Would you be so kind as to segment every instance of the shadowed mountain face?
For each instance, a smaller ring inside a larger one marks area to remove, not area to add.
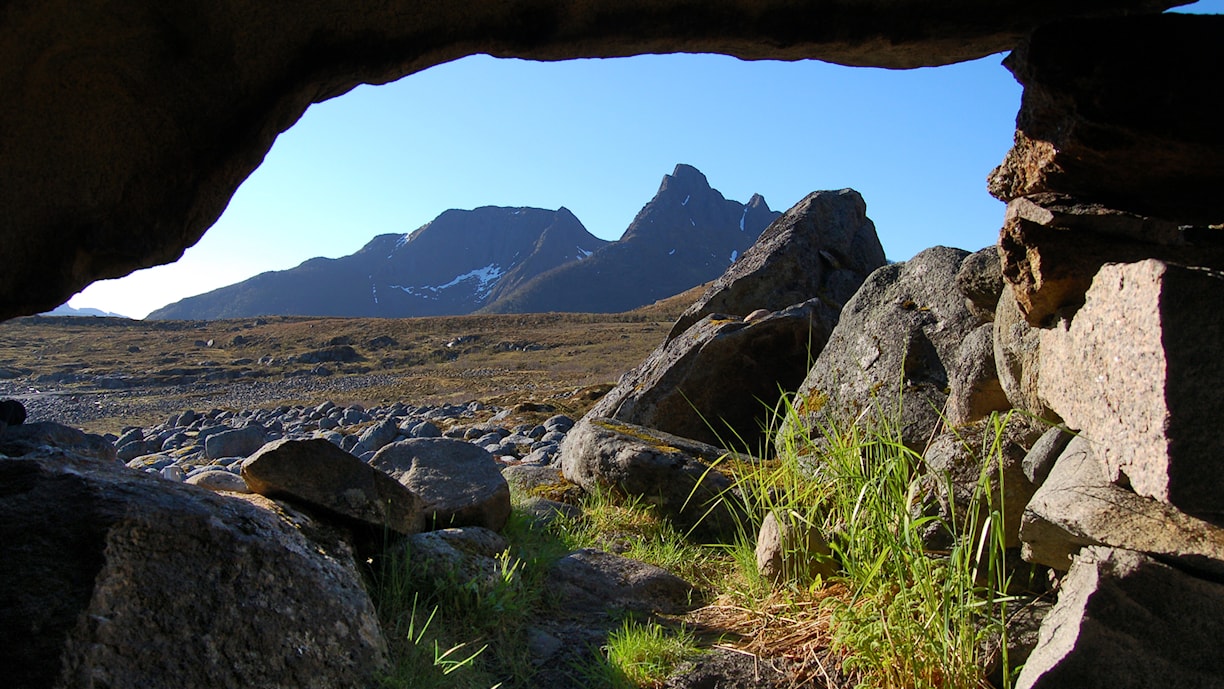
[[[611,312],[628,310],[683,291],[717,277],[750,246],[777,215],[757,194],[746,205],[724,199],[694,167],[679,164],[672,175],[666,175],[655,197],[641,210],[620,241],[610,243],[592,236],[569,210],[484,207],[469,211],[450,210],[408,235],[380,235],[355,254],[337,259],[315,258],[289,270],[264,273],[248,280],[168,305],[150,314],[153,319],[209,319],[275,315],[406,317],[468,314],[477,311],[511,313],[558,311]]]
[[[530,208],[484,207],[469,211],[449,210],[408,235],[378,235],[355,254],[336,259],[314,258],[290,270],[263,273],[245,281],[177,302],[149,314],[155,319],[209,319],[272,315],[303,315],[369,317],[403,317],[467,314],[539,274],[567,262],[577,261],[608,243],[591,235],[568,209],[553,211]]]
[[[762,196],[755,194],[747,204],[725,199],[696,168],[681,164],[669,175],[665,176],[655,197],[640,211],[619,241],[608,245],[581,262],[566,264],[540,275],[482,310],[497,313],[567,311],[614,312],[629,310],[678,293],[718,277],[733,263],[780,213],[770,210]]]

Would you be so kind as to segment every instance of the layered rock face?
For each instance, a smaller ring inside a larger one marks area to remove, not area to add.
[[[1060,17],[1165,9],[1178,0],[1084,0],[1074,3],[989,2],[970,0],[935,4],[914,0],[798,4],[788,0],[719,0],[695,5],[685,0],[645,0],[572,3],[560,0],[429,2],[406,11],[397,4],[364,0],[310,0],[285,11],[275,5],[191,0],[171,4],[134,0],[94,4],[59,0],[6,7],[0,26],[0,145],[5,183],[0,186],[0,248],[7,265],[0,277],[0,319],[50,310],[90,282],[177,259],[217,219],[240,182],[257,167],[279,133],[292,125],[311,103],[340,95],[361,83],[384,83],[443,62],[474,53],[541,59],[618,56],[675,51],[726,53],[746,58],[817,58],[846,64],[909,67],[956,62],[1006,50],[1032,28]]]
[[[1212,418],[1224,404],[1224,370],[1218,365],[1224,276],[1220,229],[1224,139],[1213,123],[1221,101],[1218,89],[1201,85],[1215,81],[1222,65],[1216,46],[1224,35],[1223,17],[1164,16],[1057,23],[1040,29],[1005,62],[1025,87],[1014,147],[989,180],[992,193],[1010,203],[998,246],[1006,286],[996,309],[994,347],[1003,389],[1013,406],[1067,428],[1076,436],[1064,449],[1032,450],[1024,462],[1025,476],[1039,486],[1023,512],[1019,535],[1025,559],[1068,573],[1017,686],[1218,686],[1224,679],[1218,661],[1219,576],[1224,569],[1224,450]]]

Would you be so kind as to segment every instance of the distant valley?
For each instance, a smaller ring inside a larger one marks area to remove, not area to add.
[[[611,313],[630,310],[673,295],[716,278],[750,246],[780,213],[770,209],[762,196],[754,195],[746,204],[724,198],[697,168],[682,164],[664,178],[654,198],[645,205],[618,241],[611,242],[594,237],[568,209],[483,207],[472,210],[449,210],[407,235],[379,235],[354,254],[336,259],[314,258],[291,269],[264,273],[238,283],[175,302],[151,313],[149,319],[205,320],[273,315],[356,317],[411,317],[498,313],[578,312]]]

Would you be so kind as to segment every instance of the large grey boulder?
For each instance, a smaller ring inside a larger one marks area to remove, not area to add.
[[[1185,267],[1150,259],[1134,263],[1105,265],[1098,273],[1074,317],[1040,333],[1039,395],[1072,427],[1097,444],[1111,481],[1126,480],[1136,493],[1169,503],[1185,512],[1224,525],[1224,456],[1217,427],[1219,410],[1224,408],[1224,360],[1218,354],[1219,343],[1224,342],[1224,319],[1219,318],[1219,305],[1224,302],[1224,274],[1215,271]]]
[[[248,457],[262,447],[267,439],[265,429],[257,425],[249,425],[242,428],[224,431],[207,436],[204,442],[205,452],[205,458],[214,459],[226,457]]]
[[[967,251],[937,246],[920,253],[907,262],[885,266],[873,272],[843,310],[836,328],[795,397],[796,418],[789,418],[781,433],[786,437],[821,437],[827,427],[843,430],[860,421],[872,422],[882,418],[897,427],[905,445],[920,452],[939,429],[949,384],[948,372],[962,343],[979,322],[966,308],[964,297],[956,286],[956,277]]]
[[[390,477],[323,439],[309,439],[301,440],[286,438],[267,444],[242,464],[242,477],[251,491],[265,496],[285,499],[328,512],[378,531],[386,529],[402,534],[418,533],[425,525],[425,508],[422,499]]]
[[[692,608],[696,591],[691,584],[659,567],[595,549],[581,549],[563,557],[551,565],[548,571],[548,581],[555,602],[564,610],[617,610],[644,613],[682,614]]]
[[[1199,570],[1217,576],[1224,576],[1224,528],[1182,513],[1171,506],[1110,483],[1096,446],[1084,437],[1072,439],[1024,511],[1020,534],[1023,541],[1022,555],[1027,560],[1065,571],[1070,566],[1072,557],[1086,545],[1103,545],[1151,554],[1190,570]]]
[[[20,456],[39,449],[50,447],[113,464],[119,463],[115,447],[103,437],[91,434],[53,422],[35,422],[9,426],[5,429],[0,429],[0,454],[12,456]]]
[[[712,444],[759,452],[781,395],[798,387],[806,375],[812,356],[823,347],[836,320],[836,312],[814,299],[750,322],[737,318],[718,315],[707,316],[679,336],[659,347],[639,366],[623,376],[616,387],[596,403],[588,414],[639,425]]]
[[[984,323],[971,332],[958,349],[949,372],[949,393],[946,410],[947,423],[954,428],[986,418],[993,412],[1003,412],[1013,408],[1002,387],[996,367],[994,345],[994,327],[992,323]]]
[[[967,309],[984,322],[993,320],[999,298],[1004,286],[1001,262],[997,246],[992,245],[971,254],[963,261],[956,279],[957,286],[965,297]]]
[[[754,244],[683,313],[669,333],[668,341],[678,337],[703,318],[712,314],[729,314],[743,318],[758,309],[777,311],[818,297],[828,310],[823,319],[835,324],[839,309],[854,293],[869,273],[887,262],[872,222],[866,215],[866,205],[860,194],[851,188],[838,191],[818,191],[810,194],[772,223]]]
[[[588,491],[610,489],[622,495],[638,496],[683,528],[713,536],[734,535],[737,528],[744,523],[732,491],[734,482],[716,464],[730,453],[719,448],[651,429],[610,419],[587,415],[568,433],[561,450],[563,476]]]
[[[307,540],[330,530],[302,514],[285,515],[238,499],[62,452],[39,451],[21,458],[0,458],[0,484],[6,487],[0,506],[0,660],[8,687],[156,687],[368,687],[385,661],[385,642],[348,545],[334,533],[325,541]]]
[[[1212,688],[1224,686],[1224,657],[1219,648],[1224,635],[1224,584],[1196,578],[1143,554],[1093,545],[1080,554],[1061,584],[1058,601],[1041,625],[1038,643],[1017,678],[1017,689],[1060,689],[1071,687],[1090,689],[1146,689],[1151,687]]]
[[[371,466],[388,474],[423,500],[427,529],[478,526],[498,532],[505,524],[511,511],[509,487],[492,455],[480,447],[460,440],[447,438],[418,438],[392,443],[379,450],[370,461]]]

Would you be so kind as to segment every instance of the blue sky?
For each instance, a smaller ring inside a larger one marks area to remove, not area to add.
[[[92,284],[68,303],[139,317],[168,303],[273,270],[287,269],[315,256],[337,257],[355,252],[376,234],[410,232],[448,209],[489,205],[569,208],[596,236],[616,240],[677,162],[694,165],[728,198],[743,201],[760,192],[774,209],[785,210],[813,190],[851,187],[861,191],[889,259],[904,260],[926,247],[940,244],[975,250],[994,243],[1005,207],[986,193],[985,177],[1010,147],[1021,89],[1001,63],[1002,54],[963,64],[905,71],[840,67],[818,62],[749,62],[718,55],[672,55],[543,63],[475,56],[438,66],[384,86],[362,86],[340,97],[311,107],[296,125],[281,135],[261,166],[238,190],[222,217],[179,262]],[[1224,0],[1197,3],[1195,11],[1224,12]]]

